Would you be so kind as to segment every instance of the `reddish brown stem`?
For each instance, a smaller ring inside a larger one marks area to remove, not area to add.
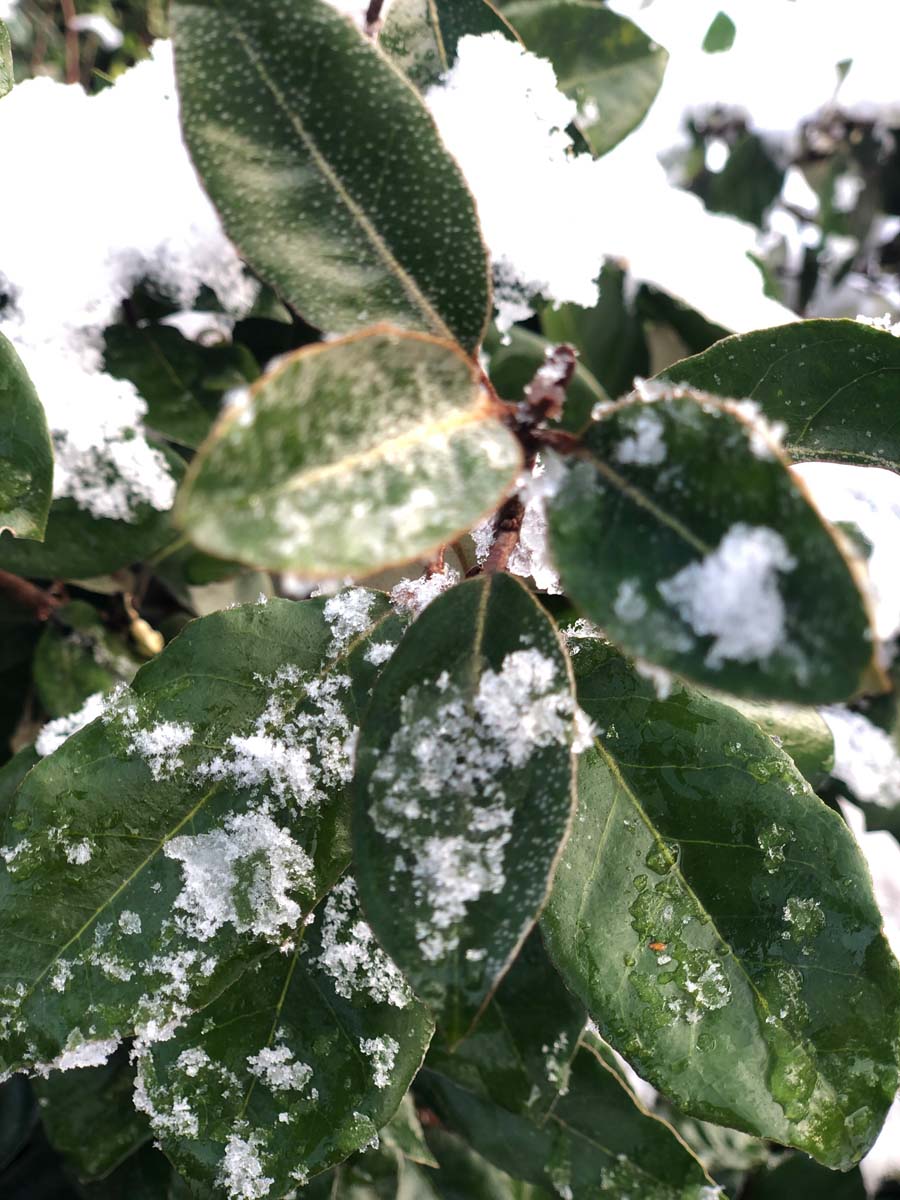
[[[499,511],[495,527],[494,540],[482,569],[485,574],[492,574],[506,570],[511,556],[518,544],[525,512],[525,507],[516,493],[506,501]]]
[[[367,32],[372,35],[376,32],[380,20],[381,14],[384,4],[384,0],[370,0],[365,19]]]
[[[45,591],[29,581],[0,569],[0,591],[6,594],[19,606],[30,610],[38,621],[46,621],[60,605],[62,601],[61,597],[51,592]]]
[[[60,6],[62,10],[65,29],[66,83],[71,84],[79,82],[80,77],[79,54],[79,40],[77,30],[72,27],[72,23],[77,15],[74,0],[60,0]]]

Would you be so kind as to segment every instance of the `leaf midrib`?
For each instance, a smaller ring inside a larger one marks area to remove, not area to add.
[[[350,193],[341,181],[339,175],[295,111],[290,106],[238,22],[223,5],[223,0],[215,0],[216,7],[235,39],[244,51],[249,62],[303,144],[314,164],[331,187],[371,246],[388,270],[400,284],[407,297],[422,314],[432,331],[455,342],[453,334],[413,278],[398,260],[364,208]]]

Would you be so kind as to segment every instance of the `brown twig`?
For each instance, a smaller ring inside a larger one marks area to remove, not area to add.
[[[79,47],[79,39],[77,30],[71,26],[77,15],[74,0],[60,0],[65,28],[66,83],[71,84],[79,82],[80,78]]]
[[[577,360],[577,351],[569,344],[559,344],[548,351],[545,362],[525,389],[525,398],[521,404],[505,406],[505,420],[522,445],[524,453],[524,474],[530,474],[541,446],[548,445],[565,453],[573,451],[578,439],[563,431],[546,429],[543,424],[549,419],[558,419],[562,413],[567,389],[574,374]],[[494,539],[482,569],[486,575],[506,570],[511,556],[518,545],[525,513],[525,506],[518,492],[508,498],[498,512],[494,530]]]
[[[366,30],[369,36],[374,36],[378,29],[382,11],[384,4],[384,0],[370,0],[365,17]]]
[[[62,596],[54,591],[45,591],[29,581],[6,571],[0,569],[0,591],[6,594],[19,606],[30,610],[38,621],[46,621],[63,602]]]

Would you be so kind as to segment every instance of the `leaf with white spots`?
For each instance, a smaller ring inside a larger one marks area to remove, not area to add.
[[[43,540],[50,506],[53,482],[53,451],[44,411],[31,380],[11,343],[0,332],[0,532],[7,530],[16,538]],[[4,92],[4,51],[8,52],[8,34],[0,21],[0,98]]]
[[[870,328],[854,320],[815,319],[725,338],[703,352],[665,369],[666,380],[723,395],[751,398],[767,418],[784,426],[784,443],[795,459],[846,462],[900,470],[900,410],[897,403],[897,381],[900,370],[900,341],[888,331]]]
[[[345,876],[286,953],[272,953],[174,1036],[140,1055],[135,1096],[138,1109],[146,1114],[165,1151],[188,1181],[215,1188],[229,1200],[254,1200],[280,1196],[372,1142],[398,1107],[424,1056],[433,1028],[432,1019],[372,935],[359,910],[353,878]]]
[[[610,407],[587,429],[581,449],[569,458],[566,478],[548,505],[551,553],[565,590],[576,605],[630,655],[709,686],[741,696],[815,704],[850,696],[868,684],[881,685],[863,567],[843,537],[822,519],[755,409],[681,389],[658,388],[650,400],[630,399]]]
[[[549,953],[608,1041],[682,1112],[802,1149],[828,1166],[846,1169],[871,1146],[897,1088],[900,971],[885,941],[865,861],[844,821],[816,797],[788,757],[755,724],[724,705],[677,684],[664,700],[609,644],[584,639],[574,660],[579,701],[595,724],[594,746],[580,761],[578,814],[542,922]]]
[[[31,771],[19,787],[4,826],[0,869],[0,1070],[30,1067],[41,1071],[104,1062],[118,1041],[134,1033],[152,1042],[232,983],[248,966],[291,938],[349,861],[349,792],[356,727],[377,671],[365,658],[370,641],[397,641],[402,626],[383,594],[357,589],[326,600],[276,601],[228,610],[195,621],[110,701],[103,715],[70,738]]]
[[[348,332],[382,321],[456,340],[469,352],[479,345],[490,309],[488,265],[472,197],[416,92],[369,38],[322,0],[253,0],[177,0],[172,6],[178,83],[185,139],[196,167],[228,233],[252,267],[311,323],[329,332]]]
[[[176,504],[176,519],[197,545],[214,555],[296,571],[309,578],[367,574],[390,564],[417,559],[461,534],[496,508],[513,485],[523,458],[515,436],[501,423],[482,386],[478,367],[449,342],[382,328],[352,338],[299,351],[253,387],[247,403],[224,416],[193,464]]]
[[[14,84],[13,66],[9,33],[4,23],[0,20],[0,98],[8,94]]]
[[[551,620],[522,585],[508,575],[474,577],[438,597],[411,626],[380,678],[360,738],[356,764],[355,863],[363,906],[380,941],[407,974],[418,995],[431,1006],[451,1041],[464,1035],[527,934],[541,908],[572,815],[575,745],[580,727],[567,659]]]

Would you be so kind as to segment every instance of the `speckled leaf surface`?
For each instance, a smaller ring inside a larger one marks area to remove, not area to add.
[[[210,1000],[296,927],[343,870],[349,858],[349,786],[354,730],[378,668],[366,659],[371,640],[388,648],[400,635],[400,623],[381,594],[359,590],[325,600],[247,605],[196,620],[141,670],[104,716],[74,735],[26,776],[5,819],[0,889],[0,1002],[3,1007],[0,1070],[41,1063],[71,1068],[105,1060],[117,1041],[135,1032],[152,1042],[166,1026]]]
[[[859,1159],[874,1139],[897,1087],[897,1045],[900,1028],[900,971],[884,939],[867,869],[853,837],[838,814],[819,801],[788,758],[751,721],[690,689],[675,685],[665,701],[609,644],[583,638],[573,659],[581,703],[597,727],[594,747],[579,762],[579,811],[542,923],[550,955],[612,1044],[683,1112],[803,1149],[829,1167],[845,1168]]]
[[[873,658],[874,634],[862,585],[862,565],[817,512],[773,443],[742,409],[700,394],[672,393],[652,402],[629,400],[613,407],[586,432],[580,453],[570,458],[567,476],[549,506],[551,551],[568,596],[629,653],[701,683],[745,697],[813,704],[849,697],[870,681],[877,690],[882,678]]]
[[[176,537],[168,512],[159,510],[146,503],[135,504],[133,522],[95,517],[69,497],[52,501],[43,542],[37,543],[11,539],[7,534],[0,535],[0,568],[19,575],[46,579],[87,578],[116,571],[125,566],[147,559]],[[178,481],[184,475],[184,461],[170,449],[162,450],[170,474]]]
[[[711,1184],[698,1160],[665,1122],[647,1113],[590,1044],[580,1044],[571,1063],[567,1092],[560,1097],[542,1125],[476,1095],[444,1075],[426,1069],[422,1077],[422,1093],[449,1128],[462,1135],[475,1150],[508,1174],[545,1188],[550,1194],[571,1196],[573,1200],[604,1200],[608,1196],[640,1196],[642,1200],[708,1200]]]
[[[380,321],[456,339],[470,352],[479,344],[490,309],[488,265],[472,197],[416,92],[374,44],[323,0],[254,0],[178,0],[172,5],[178,82],[185,138],[195,165],[230,235],[252,267],[311,323],[328,332],[348,332]]]
[[[409,629],[377,685],[358,745],[353,855],[364,909],[380,941],[407,975],[417,994],[434,1010],[447,1037],[454,1042],[466,1032],[537,917],[572,816],[575,718],[570,669],[555,626],[526,589],[511,576],[495,575],[468,580],[437,598]]]
[[[271,568],[291,568],[310,578],[369,574],[386,565],[416,559],[470,528],[498,505],[513,484],[522,461],[519,443],[493,412],[476,366],[450,343],[382,328],[370,333],[298,352],[254,387],[245,406],[227,412],[196,459],[176,503],[176,519],[200,548],[217,555]]]
[[[432,1019],[361,919],[353,879],[345,876],[317,912],[311,927],[251,971],[169,1040],[158,1045],[140,1058],[137,1096],[165,1150],[186,1179],[241,1197],[240,1182],[254,1178],[257,1196],[279,1196],[370,1143],[397,1108],[422,1061],[433,1029]]]
[[[869,328],[853,320],[816,319],[726,338],[700,354],[676,364],[665,371],[668,380],[728,396],[754,399],[769,420],[785,424],[784,444],[795,459],[845,462],[900,470],[900,403],[897,398],[900,375],[900,341],[888,332]]]
[[[0,98],[8,94],[14,85],[13,66],[9,33],[4,23],[0,20]]]
[[[392,0],[379,39],[379,45],[412,82],[422,91],[435,84],[456,62],[458,41],[465,35],[480,35],[497,32],[513,40],[516,36],[506,19],[494,8],[490,0]]]
[[[12,344],[0,332],[0,531],[9,530],[15,537],[41,541],[44,535],[51,501],[53,474],[53,453],[44,410],[27,373]],[[0,22],[0,97],[3,93],[3,37],[8,37]],[[9,541],[8,534],[3,534],[2,543]]]
[[[453,1048],[439,1035],[432,1044],[427,1061],[429,1068],[450,1077],[474,1095],[541,1123],[568,1085],[571,1061],[588,1017],[584,1004],[571,993],[547,956],[540,933],[534,929],[525,942],[516,959],[490,999],[474,1029]]]
[[[530,51],[551,61],[561,90],[579,103],[578,125],[597,155],[606,153],[636,127],[645,116],[661,86],[669,54],[649,39],[637,25],[595,0],[522,0],[506,6],[503,12]]]
[[[33,1084],[41,1106],[41,1118],[49,1140],[75,1170],[80,1180],[102,1179],[152,1137],[146,1116],[136,1111],[132,1102],[135,1071],[129,1060],[129,1051],[123,1045],[104,1066],[52,1073],[48,1078],[35,1080]]]
[[[132,382],[148,405],[145,423],[149,429],[183,446],[195,448],[203,441],[219,411],[224,393],[230,389],[244,387],[259,375],[255,359],[246,347],[229,343],[206,345],[187,339],[175,328],[148,322],[136,326],[118,324],[105,331],[104,369],[114,377]]]

